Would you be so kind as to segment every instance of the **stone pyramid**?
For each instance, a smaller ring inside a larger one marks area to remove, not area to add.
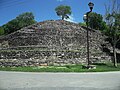
[[[74,23],[62,20],[47,20],[49,21],[45,21],[31,25],[6,36],[4,36],[0,37],[0,50],[1,48],[0,56],[0,60],[1,64],[0,65],[7,66],[25,66],[44,65],[42,64],[48,65],[52,65],[73,64],[86,63],[86,38],[86,34],[87,28],[79,25],[79,24]],[[111,57],[104,52],[103,53],[102,46],[105,42],[104,37],[100,32],[101,31],[90,29],[89,27],[89,32],[90,52],[90,59],[91,63],[94,62],[103,62],[107,61],[111,59]]]

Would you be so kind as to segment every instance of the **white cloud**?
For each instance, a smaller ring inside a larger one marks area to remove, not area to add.
[[[76,23],[75,20],[75,19],[73,15],[69,15],[69,18],[68,19],[64,19],[67,21]]]

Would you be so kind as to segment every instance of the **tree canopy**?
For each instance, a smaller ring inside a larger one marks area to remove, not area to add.
[[[14,19],[10,21],[6,24],[1,27],[4,29],[5,34],[8,34],[18,30],[24,27],[35,23],[37,21],[34,20],[34,16],[32,12],[26,12],[22,14],[21,14]]]
[[[104,30],[106,28],[106,24],[103,20],[103,18],[101,14],[98,14],[94,12],[90,12],[92,13],[89,13],[88,18],[88,25],[92,28],[98,30]]]
[[[120,8],[118,3],[117,0],[113,0],[111,3],[111,5],[106,6],[106,19],[105,17],[108,28],[105,33],[109,38],[109,40],[113,48],[113,56],[114,58],[113,57],[114,61],[113,59],[114,65],[116,68],[117,66],[117,60],[116,49],[115,49],[117,45],[118,42],[120,42]]]
[[[35,23],[34,17],[33,14],[34,13],[28,12],[21,14],[17,17],[15,18],[19,21],[19,25],[21,28],[32,24]]]
[[[70,16],[72,12],[71,9],[71,8],[72,7],[68,6],[61,5],[55,8],[56,14],[62,18],[62,20],[67,19],[69,18],[69,14]]]

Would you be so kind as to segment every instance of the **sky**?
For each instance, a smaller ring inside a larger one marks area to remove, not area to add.
[[[60,5],[67,5],[71,7],[72,11],[72,13],[69,20],[67,21],[78,22],[83,22],[83,15],[87,12],[89,11],[88,3],[90,2],[94,3],[93,13],[94,12],[104,15],[103,16],[105,15],[105,4],[108,4],[109,0],[0,0],[0,26],[1,26],[6,23],[15,18],[20,14],[24,13],[25,12],[32,12],[34,14],[35,18],[36,21],[39,22],[47,20],[56,20],[60,19],[60,17],[56,15],[55,8]]]

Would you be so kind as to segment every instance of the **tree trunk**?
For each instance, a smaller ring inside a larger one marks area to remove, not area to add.
[[[64,16],[62,16],[62,20],[64,20]]]
[[[113,63],[114,61],[114,67],[117,67],[117,60],[116,55],[115,44],[113,46],[113,51],[114,59]]]

